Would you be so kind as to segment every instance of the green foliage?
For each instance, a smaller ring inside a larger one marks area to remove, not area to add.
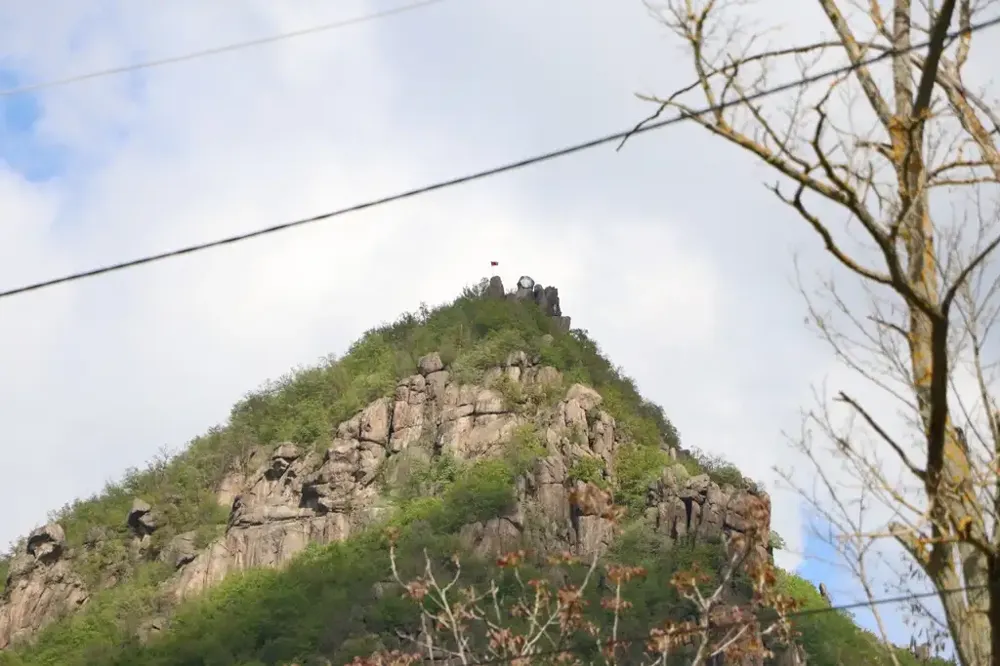
[[[169,631],[146,647],[140,645],[132,636],[139,618],[157,610],[153,586],[124,586],[102,596],[84,611],[45,630],[33,647],[15,652],[0,653],[0,664],[7,666],[81,666],[98,663],[109,666],[186,666],[190,664],[319,663],[326,657],[339,664],[379,647],[394,646],[396,632],[418,629],[416,607],[395,593],[378,594],[378,587],[386,578],[389,567],[384,540],[374,531],[363,533],[343,543],[307,549],[283,571],[256,570],[228,577],[223,583],[175,610]],[[456,539],[429,525],[414,512],[409,522],[402,522],[398,559],[404,580],[419,572],[424,548],[442,566],[458,547]],[[659,591],[669,576],[666,562],[686,563],[703,556],[683,548],[672,551],[674,560],[664,559],[665,551],[647,559],[665,572],[650,586],[642,604],[651,612],[676,607],[676,599],[670,600]],[[489,568],[466,554],[463,558],[463,584],[484,582]],[[492,479],[499,466],[477,466],[480,478]],[[426,505],[431,498],[418,498],[409,506]],[[451,497],[462,502],[469,498],[457,490]],[[595,620],[601,611],[595,603]]]
[[[578,382],[591,386],[598,390],[604,399],[603,406],[616,420],[623,433],[629,434],[638,443],[646,445],[658,444],[661,440],[671,447],[679,446],[680,440],[677,431],[665,416],[661,407],[642,398],[633,380],[607,361],[595,342],[588,337],[586,331],[577,329],[564,336],[557,336],[551,344],[543,346],[539,351],[541,361],[565,371],[567,383]]]
[[[633,514],[640,513],[645,506],[646,495],[649,484],[657,479],[669,461],[667,455],[659,448],[637,444],[632,444],[621,447],[614,461],[616,501],[627,508]]]
[[[625,528],[611,550],[610,557],[618,562],[647,568],[647,577],[631,582],[623,594],[634,606],[624,617],[621,632],[624,636],[644,634],[650,618],[683,620],[692,618],[693,608],[678,598],[669,580],[674,572],[689,569],[694,565],[711,577],[705,587],[714,589],[725,558],[723,549],[717,544],[684,540],[676,544],[670,544],[641,521],[634,521]],[[793,626],[799,634],[799,642],[805,650],[810,666],[887,666],[891,664],[886,647],[874,634],[859,627],[848,613],[842,610],[807,614],[793,619]],[[797,576],[778,570],[779,591],[802,601],[802,610],[816,610],[829,608],[814,585]],[[738,603],[749,598],[750,589],[745,579],[738,578],[732,592],[732,601]],[[917,666],[916,659],[906,650],[896,647],[895,652],[902,666]],[[944,666],[947,662],[932,659],[932,666]]]
[[[65,506],[49,517],[64,526],[68,545],[79,550],[81,555],[77,560],[78,571],[91,586],[97,585],[104,579],[113,576],[120,581],[128,578],[136,564],[131,558],[127,544],[130,536],[126,523],[126,518],[134,498],[141,497],[155,507],[161,518],[162,528],[155,533],[151,546],[153,554],[176,534],[191,530],[208,529],[226,524],[227,511],[218,505],[213,491],[234,459],[238,458],[244,443],[236,431],[216,429],[190,443],[183,455],[173,457],[162,451],[144,471],[130,469],[120,482],[107,484],[102,494]],[[97,530],[102,537],[97,548],[81,548],[88,535]]]
[[[525,335],[525,331],[513,328],[502,328],[497,330],[489,332],[480,343],[459,354],[452,365],[452,371],[457,380],[464,383],[473,383],[480,380],[485,370],[502,364],[511,352],[524,350],[530,346],[529,339]]]
[[[344,662],[377,649],[398,647],[397,632],[413,632],[419,628],[416,606],[385,583],[389,566],[385,543],[376,529],[337,544],[310,547],[282,571],[256,570],[232,576],[197,599],[185,603],[176,610],[169,631],[144,647],[132,637],[139,618],[158,610],[153,584],[123,586],[97,599],[89,609],[44,631],[33,648],[0,653],[0,665],[7,666],[187,666],[195,664],[227,665]],[[684,540],[673,544],[638,520],[627,525],[609,553],[610,561],[647,568],[647,576],[628,582],[622,594],[633,606],[621,617],[620,636],[643,636],[651,625],[694,618],[694,608],[679,597],[670,582],[673,573],[696,566],[710,576],[705,591],[715,586],[725,557],[719,543]],[[831,612],[806,616],[794,622],[812,664],[873,666],[887,663],[884,649],[874,636],[857,628],[846,613]],[[395,523],[401,527],[397,558],[404,581],[421,572],[425,548],[438,571],[448,571],[448,557],[461,549],[455,536],[427,523],[426,517],[441,509],[442,500],[416,498],[409,506],[435,507],[428,513],[413,512],[408,520]],[[824,604],[815,589],[802,579],[782,573],[778,579],[783,591],[804,600],[806,609]],[[483,584],[497,570],[464,553],[462,585]],[[599,589],[588,590],[586,616],[597,623],[608,618],[598,602]],[[744,580],[736,579],[729,598],[734,604],[746,600],[750,592]],[[525,579],[546,575],[545,569],[527,570]],[[901,664],[916,666],[909,654],[899,651]],[[162,576],[150,569],[142,572],[153,582]],[[501,588],[512,583],[501,577]],[[670,665],[686,663],[682,657]]]
[[[435,525],[442,525],[447,522],[445,518],[449,513],[445,506],[443,499],[439,496],[422,496],[412,498],[399,503],[395,515],[389,522],[393,525],[402,525],[419,522]]]
[[[102,660],[117,653],[118,645],[131,643],[142,619],[158,612],[163,607],[157,584],[165,579],[166,569],[160,564],[145,564],[135,570],[131,584],[112,587],[95,597],[82,612],[71,615],[44,631],[40,640],[31,648],[23,650],[18,656],[7,651],[0,653],[0,664],[6,666],[14,664],[29,664],[33,666],[81,666],[92,663],[109,663]]]
[[[133,586],[125,586],[102,596],[84,611],[43,631],[35,646],[15,652],[0,652],[0,666],[187,666],[192,664],[321,663],[323,657],[340,664],[386,643],[392,645],[397,632],[417,629],[416,609],[396,593],[380,594],[377,588],[386,580],[389,565],[385,543],[377,531],[368,531],[342,543],[307,549],[284,570],[253,570],[233,576],[195,600],[184,603],[175,612],[169,630],[144,648],[133,636],[139,618],[158,610],[151,586],[143,586],[144,594],[137,594]],[[399,543],[401,573],[406,579],[418,573],[424,549],[441,564],[459,547],[455,538],[429,528],[419,518],[405,524]],[[483,580],[487,569],[474,559],[464,559],[462,568],[473,581]]]
[[[517,428],[512,435],[509,442],[504,446],[503,458],[511,470],[514,476],[520,476],[532,470],[537,460],[545,456],[546,451],[536,427],[532,424],[526,424]]]
[[[411,461],[409,475],[394,487],[388,490],[403,502],[422,497],[438,497],[457,477],[460,471],[460,464],[455,458],[447,454],[443,454],[429,461],[418,459]]]
[[[308,444],[325,441],[333,426],[346,419],[377,398],[390,395],[399,375],[411,372],[416,368],[412,358],[400,357],[397,349],[378,333],[370,333],[352,346],[339,362],[331,357],[317,367],[299,369],[249,395],[232,410],[231,423],[234,428],[248,431],[258,443],[266,445],[286,441]]]
[[[712,480],[721,486],[726,485],[731,485],[737,487],[743,482],[743,476],[739,469],[729,463],[727,465],[716,468],[709,468],[707,472]]]
[[[418,466],[395,494],[398,511],[395,519],[398,524],[408,524],[416,520],[424,521],[437,531],[445,533],[455,530],[465,524],[489,520],[506,514],[516,506],[515,479],[533,467],[537,459],[546,453],[534,428],[530,424],[518,428],[506,444],[501,457],[462,463],[449,456],[444,455]]]
[[[781,536],[777,532],[772,530],[769,535],[769,545],[771,549],[778,550],[783,550],[786,548],[786,544]]]
[[[805,614],[793,620],[793,626],[800,635],[799,641],[806,652],[809,664],[817,666],[839,666],[843,664],[891,664],[888,649],[875,634],[857,626],[849,613],[845,611],[830,611]],[[800,601],[802,610],[808,611],[828,608],[828,604],[811,583],[797,576],[779,571],[778,584],[780,591]],[[897,649],[896,654],[903,666],[917,666],[918,662],[907,650]],[[934,663],[942,666],[948,662],[935,659]]]
[[[721,456],[708,454],[697,449],[693,449],[686,457],[685,465],[692,474],[705,473],[718,485],[731,485],[738,488],[742,486],[746,480],[738,468]],[[700,470],[696,473],[695,469]]]
[[[643,566],[648,574],[643,578],[634,580],[623,594],[634,606],[623,618],[622,634],[641,635],[647,633],[652,617],[657,625],[666,620],[686,620],[695,618],[695,607],[680,598],[670,580],[674,573],[696,567],[710,578],[702,588],[709,593],[717,584],[726,559],[720,542],[683,539],[675,543],[654,532],[643,521],[633,521],[615,542],[609,555],[612,561],[632,566]],[[749,599],[749,590],[744,581],[738,579],[733,588],[733,601]]]
[[[605,473],[605,464],[602,458],[588,456],[577,459],[572,465],[568,471],[567,476],[572,481],[580,481],[590,483],[602,488],[606,488],[608,484],[604,477]]]
[[[309,443],[374,399],[390,392],[396,380],[414,371],[418,357],[437,350],[457,380],[471,382],[480,380],[485,369],[501,364],[512,351],[523,351],[562,371],[570,382],[580,382],[596,388],[605,398],[605,407],[637,441],[650,444],[664,441],[675,447],[679,442],[678,434],[660,407],[641,398],[634,382],[606,360],[598,347],[582,329],[563,334],[534,303],[480,298],[482,284],[469,288],[453,303],[431,310],[422,305],[418,312],[404,314],[395,322],[369,331],[340,361],[329,359],[317,367],[299,370],[251,394],[233,410],[232,423],[243,427],[256,441],[266,444],[286,440]],[[539,387],[540,396],[505,396],[514,399],[552,400],[555,387]]]
[[[588,443],[588,434],[586,428],[578,423],[574,423],[571,428],[570,436],[570,440],[576,444],[582,446],[586,446]]]
[[[705,470],[697,459],[688,453],[685,453],[678,456],[677,462],[683,466],[690,476],[696,476],[705,473]]]
[[[552,406],[565,395],[565,388],[562,382],[538,382],[527,385],[513,379],[509,373],[505,372],[490,383],[488,387],[500,392],[506,408],[517,413],[536,412],[541,408]]]
[[[521,406],[524,399],[524,391],[521,383],[513,380],[507,373],[502,375],[493,383],[492,388],[500,392],[503,397],[505,405],[508,409],[515,409]]]
[[[446,510],[445,526],[454,529],[464,524],[488,520],[505,514],[514,507],[516,500],[514,489],[515,476],[512,467],[507,461],[500,459],[481,459],[466,467],[458,477],[445,490],[443,498]]]

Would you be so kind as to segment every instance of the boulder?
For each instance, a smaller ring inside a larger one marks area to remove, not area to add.
[[[426,376],[444,369],[444,364],[439,353],[435,352],[421,357],[418,361],[418,368],[421,375]]]
[[[486,298],[499,299],[503,299],[505,296],[505,289],[502,281],[499,276],[492,276],[490,279],[484,294]]]
[[[196,546],[195,532],[185,532],[172,538],[159,554],[158,559],[176,569],[180,568],[194,560],[198,552]]]
[[[142,539],[150,535],[158,529],[159,525],[159,521],[150,504],[140,498],[135,498],[126,519],[126,523],[135,536]]]
[[[266,476],[272,479],[277,479],[284,475],[289,468],[292,462],[301,456],[301,452],[297,446],[288,442],[279,445],[272,455],[270,461],[270,466]]]
[[[65,534],[63,529],[58,523],[49,523],[30,532],[26,545],[26,552],[39,562],[51,563],[57,561],[65,551]]]
[[[6,585],[0,606],[0,649],[26,642],[39,630],[66,613],[77,609],[88,601],[89,595],[84,585],[70,565],[63,527],[56,523],[50,523],[31,532],[23,545],[14,555],[9,567]]]

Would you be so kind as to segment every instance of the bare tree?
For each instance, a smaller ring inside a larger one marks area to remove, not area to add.
[[[996,316],[996,276],[986,261],[1000,243],[996,205],[1000,163],[997,141],[1000,123],[983,94],[965,82],[973,35],[970,28],[994,4],[987,0],[942,0],[938,3],[903,0],[816,0],[834,38],[779,47],[764,43],[765,32],[744,30],[745,4],[736,0],[666,0],[650,9],[688,47],[694,72],[694,83],[666,97],[641,96],[658,107],[652,117],[672,109],[722,139],[759,158],[777,173],[771,191],[818,235],[841,275],[821,285],[831,310],[823,312],[810,300],[810,320],[845,365],[886,393],[888,409],[840,390],[834,398],[855,417],[849,432],[821,410],[811,415],[848,471],[860,479],[869,498],[880,501],[894,516],[881,530],[840,520],[857,553],[864,552],[864,540],[894,538],[937,591],[962,665],[1000,664],[1000,585],[987,585],[1000,579],[1000,536],[996,528],[1000,439],[984,340]],[[791,71],[804,77],[833,62],[851,64],[851,71],[781,98],[759,99],[776,71]],[[830,495],[841,498],[840,518],[857,513],[848,490],[830,482]],[[869,299],[861,306],[839,286],[852,277]],[[727,106],[706,114],[694,113],[704,106]],[[886,56],[881,67],[867,62],[879,54]],[[896,479],[890,470],[901,467],[907,476]],[[816,445],[803,441],[802,449],[816,453]]]

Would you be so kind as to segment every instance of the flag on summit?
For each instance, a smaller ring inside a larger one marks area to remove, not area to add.
[[[490,263],[491,267],[495,267],[498,266],[498,262],[496,261],[491,261]]]

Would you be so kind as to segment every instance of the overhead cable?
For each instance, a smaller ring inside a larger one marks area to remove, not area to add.
[[[113,75],[188,61],[277,42],[299,37],[370,22],[444,2],[446,0],[422,0],[403,6],[289,32],[277,34],[265,37],[187,53],[175,56],[105,69],[58,79],[20,86],[8,89],[0,89],[0,97],[13,96]]]
[[[62,284],[224,246],[368,209],[497,175],[566,156],[689,120],[694,116],[704,115],[846,74],[858,68],[926,47],[927,41],[901,50],[888,50],[858,63],[832,69],[733,100],[618,132],[498,166],[388,195],[332,211],[255,230],[82,271],[25,285],[0,292],[0,299]],[[1000,25],[1000,16],[948,34],[952,38]]]

